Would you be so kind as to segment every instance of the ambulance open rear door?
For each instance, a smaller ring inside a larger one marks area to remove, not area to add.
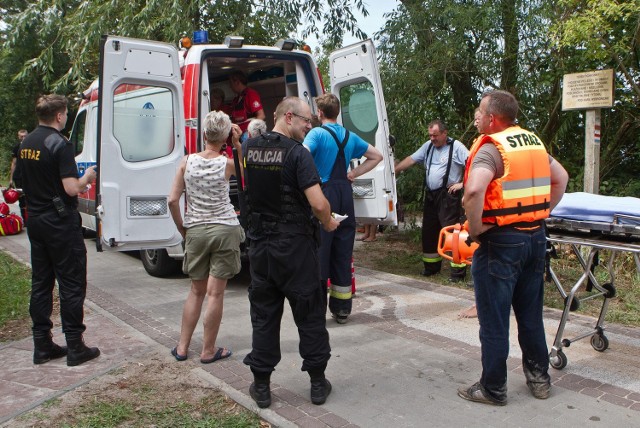
[[[179,244],[182,238],[175,227],[168,209],[167,200],[179,161],[184,154],[184,123],[181,79],[177,49],[169,44],[104,35],[101,41],[99,91],[98,132],[97,231],[97,250],[133,250],[165,248]]]
[[[330,76],[331,92],[339,98],[341,103],[341,111],[338,120],[342,125],[376,147],[383,155],[383,161],[371,171],[357,178],[353,184],[355,214],[358,221],[365,223],[397,225],[396,203],[397,199],[394,171],[394,158],[390,140],[389,126],[374,45],[370,39],[333,51],[330,56]],[[357,166],[357,161],[352,167]]]

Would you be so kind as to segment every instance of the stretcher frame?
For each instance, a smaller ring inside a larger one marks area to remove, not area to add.
[[[640,271],[640,244],[634,241],[640,238],[640,227],[632,224],[619,224],[621,220],[640,221],[640,217],[624,215],[614,215],[614,223],[588,222],[551,218],[546,221],[550,233],[548,239],[553,244],[568,244],[582,267],[582,274],[567,293],[550,265],[548,269],[548,274],[564,300],[564,308],[549,357],[550,365],[554,368],[560,370],[566,367],[568,360],[563,350],[573,342],[590,337],[592,349],[603,353],[610,345],[605,333],[604,323],[609,301],[616,295],[614,266],[615,260],[621,252],[632,253],[638,273]],[[595,325],[586,332],[571,338],[562,338],[570,312],[578,309],[580,301],[603,298],[601,309]],[[606,266],[609,282],[601,284],[595,277],[592,271],[596,257],[600,250],[611,250]],[[583,285],[591,288],[596,292],[580,299],[575,296]],[[588,249],[585,255],[580,248]]]

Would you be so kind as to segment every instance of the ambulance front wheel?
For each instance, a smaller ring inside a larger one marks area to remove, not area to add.
[[[178,270],[179,264],[176,260],[169,256],[165,249],[153,249],[149,250],[140,250],[140,257],[143,265],[148,274],[155,277],[165,277],[174,273]]]

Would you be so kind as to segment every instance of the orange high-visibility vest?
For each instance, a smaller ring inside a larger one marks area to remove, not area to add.
[[[473,144],[467,163],[464,182],[466,183],[473,160],[479,149],[485,144],[491,143],[497,147],[504,163],[504,175],[491,181],[486,191],[482,217],[484,223],[503,225],[518,223],[528,223],[548,218],[550,210],[550,195],[551,183],[549,157],[542,141],[534,134],[517,126],[512,126],[501,132],[489,135],[483,135]]]

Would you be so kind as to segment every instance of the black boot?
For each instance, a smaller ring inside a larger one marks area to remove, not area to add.
[[[310,394],[311,402],[316,405],[324,404],[332,389],[332,385],[325,377],[324,373],[326,366],[325,364],[323,367],[315,368],[308,371],[310,378],[311,383]]]
[[[56,344],[52,340],[51,332],[48,336],[34,337],[34,349],[33,360],[34,364],[42,364],[54,359],[60,358],[67,355],[67,347],[62,347]]]
[[[249,391],[252,398],[260,408],[266,408],[271,405],[270,382],[270,374],[258,373],[252,371],[254,375],[254,382],[250,386]]]
[[[451,269],[449,281],[452,282],[461,282],[465,280],[466,274],[466,266],[461,266],[463,267],[451,267]]]
[[[423,262],[424,266],[424,270],[422,271],[422,275],[425,276],[431,276],[439,273],[441,269],[442,261],[437,261],[439,262]]]
[[[319,380],[311,381],[311,385],[310,392],[311,402],[316,405],[321,405],[325,403],[327,398],[331,392],[332,386],[330,382],[325,378]]]
[[[87,347],[84,342],[81,336],[80,338],[76,339],[67,339],[68,350],[67,361],[67,366],[76,366],[93,359],[100,355],[100,350],[96,347]]]

